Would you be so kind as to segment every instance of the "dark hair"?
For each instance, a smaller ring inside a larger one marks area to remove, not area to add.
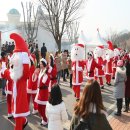
[[[52,55],[50,55],[50,61],[51,59],[50,64],[50,65],[53,69],[54,65],[54,60]]]
[[[80,100],[79,101],[76,105],[74,109],[76,115],[78,115],[84,119],[87,118],[90,112],[89,109],[91,102],[93,106],[91,107],[93,108],[95,104],[96,110],[96,114],[100,114],[101,112],[101,110],[105,110],[102,99],[101,93],[100,86],[98,82],[94,80],[90,80],[92,81],[88,81],[83,91],[83,93]]]
[[[61,103],[63,101],[62,98],[62,94],[60,88],[58,84],[57,84],[53,86],[50,93],[49,99],[49,103],[53,105],[57,105]]]
[[[43,43],[43,46],[45,46],[45,43]]]
[[[40,61],[43,65],[45,68],[47,65],[44,61]]]

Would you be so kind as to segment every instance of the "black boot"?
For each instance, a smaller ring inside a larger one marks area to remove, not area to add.
[[[125,97],[125,108],[124,112],[128,112],[129,108],[129,98]]]
[[[117,99],[117,113],[114,114],[117,116],[121,116],[122,103],[124,101],[121,99]]]

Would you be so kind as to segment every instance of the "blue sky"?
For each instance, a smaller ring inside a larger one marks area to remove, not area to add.
[[[96,36],[96,29],[99,28],[101,35],[106,36],[110,31],[110,30],[119,32],[123,30],[130,30],[130,0],[88,0],[86,4],[83,9],[81,9],[82,18],[80,20],[80,29],[78,30],[83,30],[86,35],[92,37]],[[15,8],[19,10],[20,13],[22,13],[21,2],[21,0],[0,0],[1,1],[0,4],[0,21],[4,21],[7,20],[7,16],[6,15],[9,11],[11,8]],[[22,0],[25,1],[27,0]]]

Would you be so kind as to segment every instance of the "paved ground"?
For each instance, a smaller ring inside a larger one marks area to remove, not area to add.
[[[61,80],[61,90],[63,95],[63,99],[66,105],[67,110],[69,117],[70,120],[71,118],[71,117],[73,113],[73,109],[76,102],[74,96],[72,89],[69,86],[69,82],[62,82]],[[103,101],[106,108],[108,112],[108,114],[111,114],[115,108],[115,104],[114,103],[115,101],[112,94],[113,94],[113,86],[105,86],[105,88],[106,89],[102,90]],[[0,130],[13,130],[14,121],[13,120],[9,121],[7,118],[7,110],[6,103],[2,102],[0,105]],[[25,130],[47,130],[47,127],[42,127],[39,125],[40,119],[38,115],[30,115],[29,117],[28,115],[29,124],[26,128]],[[68,129],[69,125],[69,121],[70,122],[69,120],[65,125],[64,123],[64,128],[67,129]],[[86,82],[85,78],[84,81],[82,88],[81,86],[82,91]],[[5,96],[4,99],[2,96],[2,100],[5,100]],[[1,96],[0,94],[0,98],[1,100]]]

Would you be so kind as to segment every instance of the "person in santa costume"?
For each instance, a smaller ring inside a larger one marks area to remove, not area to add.
[[[94,51],[94,58],[96,59],[96,63],[100,66],[104,66],[103,65],[104,61],[103,63],[103,58],[102,58],[104,50],[104,46],[97,46]],[[96,68],[95,71],[95,80],[98,80],[99,77],[99,83],[102,90],[104,87],[103,79],[104,75],[104,70],[101,68]]]
[[[72,69],[72,84],[73,90],[75,94],[76,100],[78,101],[80,97],[80,86],[82,85],[83,79],[84,62],[84,57],[83,59],[84,55],[84,45],[82,44],[75,44],[72,46],[71,55],[72,67],[71,65]]]
[[[45,114],[46,104],[48,100],[48,88],[50,80],[50,79],[47,68],[47,62],[43,57],[40,61],[40,73],[38,75],[38,91],[36,97],[35,96],[35,101],[38,105],[38,111],[41,117],[42,121],[41,120],[41,125],[47,125],[47,119]],[[36,71],[33,73],[37,75]]]
[[[115,79],[115,74],[117,65],[117,61],[120,60],[120,50],[122,49],[118,48],[115,48],[114,51],[114,55],[112,65],[112,79]]]
[[[48,71],[50,78],[49,88],[49,92],[50,92],[53,85],[57,83],[57,70],[56,65],[54,60],[54,56],[51,54],[50,53],[49,60],[49,66],[47,67],[49,67]]]
[[[106,80],[106,84],[110,86],[111,85],[112,73],[112,65],[114,54],[114,52],[112,51],[114,51],[112,42],[110,41],[106,42],[108,43],[108,48],[105,53],[105,58],[104,62],[105,66],[105,72]]]
[[[0,60],[0,71],[1,69],[0,74],[0,78],[6,79],[7,80],[6,85],[5,91],[7,99],[8,114],[8,119],[14,118],[13,117],[11,108],[12,96],[12,91],[13,81],[10,76],[10,72],[9,69],[6,68],[6,66],[2,65],[2,60]],[[3,68],[4,71],[2,71]]]
[[[96,63],[95,58],[94,60],[94,55],[92,51],[89,51],[87,54],[88,59],[85,61],[86,71],[86,76],[87,80],[93,80],[94,78],[94,72],[96,68],[101,69],[102,69],[102,66]]]
[[[29,76],[29,66],[30,62],[28,54],[28,48],[26,43],[25,43],[23,38],[19,35],[15,33],[12,33],[9,37],[15,41],[15,47],[14,52],[10,60],[10,74],[8,75],[13,81],[12,101],[12,112],[13,116],[15,119],[15,126],[14,130],[23,130],[27,124],[28,122],[26,116],[28,116],[30,114],[29,109],[27,98],[27,80]],[[4,68],[2,69],[3,75],[6,71],[6,68]]]
[[[27,88],[28,102],[30,105],[30,100],[32,96],[33,105],[33,109],[32,114],[34,114],[38,113],[37,107],[37,103],[34,101],[37,91],[37,80],[38,82],[37,78],[38,80],[37,75],[33,75],[36,68],[35,65],[36,58],[34,54],[30,54],[30,56],[29,56],[31,64],[29,74],[28,84]]]

